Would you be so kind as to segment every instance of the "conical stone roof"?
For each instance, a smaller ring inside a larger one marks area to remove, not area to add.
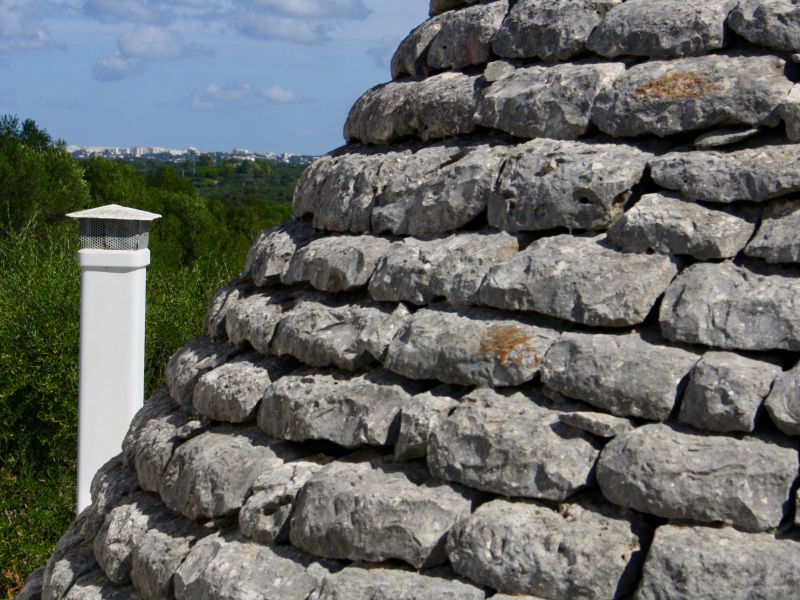
[[[800,589],[797,501],[800,372],[800,111],[796,54],[800,49],[800,6],[776,0],[499,0],[488,2],[432,0],[432,17],[403,40],[392,63],[393,81],[370,90],[355,103],[345,126],[347,145],[317,160],[303,175],[294,198],[294,220],[263,232],[253,245],[242,277],[216,294],[209,305],[207,332],[176,353],[167,366],[168,387],[151,399],[133,422],[121,455],[96,475],[92,506],[80,515],[22,597],[65,598],[383,599],[584,598],[790,598]]]

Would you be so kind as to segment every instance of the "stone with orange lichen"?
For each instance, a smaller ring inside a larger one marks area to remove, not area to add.
[[[652,61],[631,67],[608,88],[598,95],[592,111],[592,119],[602,132],[615,136],[668,135],[723,125],[757,125],[776,126],[779,121],[778,109],[782,106],[793,84],[784,74],[785,61],[778,56],[766,54],[723,53],[714,55],[665,61]]]

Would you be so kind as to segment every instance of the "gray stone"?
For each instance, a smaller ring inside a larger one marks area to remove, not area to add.
[[[228,308],[238,301],[238,299],[250,291],[250,286],[235,282],[218,290],[212,297],[209,303],[204,324],[204,329],[212,340],[217,341],[224,341],[227,337],[226,324],[225,320]]]
[[[430,0],[430,15],[434,16],[447,11],[478,3],[483,0]]]
[[[121,455],[111,459],[99,469],[93,478],[90,487],[92,503],[90,507],[76,519],[76,524],[80,522],[81,533],[87,542],[93,539],[103,524],[107,515],[111,509],[131,497],[140,490],[136,474],[123,466]]]
[[[794,525],[800,525],[800,489],[795,494],[795,506]]]
[[[133,587],[129,585],[119,587],[108,581],[100,570],[95,570],[79,578],[70,589],[68,593],[64,596],[65,600],[139,600]]]
[[[679,417],[681,421],[700,429],[724,433],[737,431],[750,432],[754,430],[757,413],[765,397],[769,394],[773,381],[781,371],[780,367],[767,362],[749,359],[734,353],[710,351],[706,353],[693,369],[682,400]]]
[[[503,232],[494,233],[486,232],[464,232],[427,240],[408,237],[391,245],[385,256],[379,263],[369,285],[369,291],[372,298],[379,301],[392,302],[406,301],[421,305],[429,304],[435,297],[445,297],[452,305],[478,302],[478,291],[485,275],[492,266],[516,254],[520,245],[516,238]]]
[[[88,507],[78,516],[58,542],[45,567],[43,578],[42,600],[61,600],[76,580],[83,575],[97,568],[91,543],[94,532],[89,537],[84,534],[86,520],[92,509]]]
[[[395,567],[351,565],[327,578],[322,588],[311,600],[419,600],[426,598],[441,600],[484,600],[485,596],[484,591],[468,583],[442,576],[433,576]]]
[[[600,144],[540,139],[519,146],[506,162],[488,204],[488,220],[490,225],[508,231],[536,231],[557,228],[600,230],[606,228],[617,219],[634,186],[641,180],[649,155],[633,147],[619,144]]]
[[[552,66],[533,66],[516,69],[493,82],[480,94],[475,115],[475,122],[479,125],[500,130],[521,138],[532,138],[545,137],[559,139],[574,139],[586,133],[589,128],[590,116],[595,99],[600,92],[610,86],[625,70],[624,63],[568,63]]]
[[[499,56],[511,58],[531,58],[536,57],[549,61],[566,60],[585,51],[587,41],[592,31],[601,21],[606,12],[620,0],[520,0],[515,3],[493,41],[492,46],[495,53]]]
[[[493,188],[507,151],[505,146],[494,146],[490,143],[470,146],[461,145],[418,152],[404,170],[396,175],[376,199],[372,214],[372,226],[375,231],[420,236],[434,235],[461,228],[485,211],[487,198]],[[446,163],[438,161],[448,155],[451,159]]]
[[[261,434],[251,430],[221,430],[202,434],[183,444],[177,449],[168,465],[160,485],[160,495],[168,507],[193,520],[207,519],[229,515],[238,511],[243,504],[255,479],[262,470],[280,465],[299,456],[300,450],[270,441]]]
[[[677,272],[675,264],[666,256],[621,253],[601,245],[599,237],[586,238],[563,234],[540,239],[511,259],[495,267],[488,273],[480,290],[480,298],[486,305],[509,310],[529,310],[573,322],[596,326],[622,327],[642,323]]]
[[[412,150],[378,150],[357,146],[349,150],[319,159],[306,170],[297,184],[293,202],[294,216],[313,215],[314,228],[333,231],[363,233],[371,230],[370,220],[375,197],[385,186],[391,177],[401,169],[405,170],[412,155]]]
[[[796,142],[800,141],[800,85],[795,84],[787,96],[783,104],[779,110],[779,114],[784,123],[786,136],[790,142]],[[794,57],[800,58],[798,55],[793,55],[793,62],[797,62]]]
[[[475,126],[472,116],[475,108],[478,76],[452,72],[445,72],[420,81],[392,82],[374,87],[359,98],[349,113],[344,128],[344,138],[350,142],[360,141],[367,144],[384,145],[412,135],[426,141],[471,133]]]
[[[43,567],[37,569],[28,575],[22,588],[14,596],[15,600],[41,600],[44,581],[45,568]]]
[[[392,313],[389,306],[383,306],[370,302],[362,302],[357,304],[337,303],[335,299],[314,295],[309,295],[302,298],[292,309],[283,316],[272,343],[272,352],[279,356],[290,355],[313,367],[335,366],[348,371],[359,370],[369,366],[375,359],[379,359],[395,333],[402,325],[407,309],[399,305]]]
[[[573,503],[561,504],[557,510],[535,502],[495,500],[481,506],[470,516],[457,524],[448,537],[447,550],[454,570],[478,583],[504,592],[533,594],[548,598],[605,599],[616,598],[632,591],[636,582],[634,570],[641,557],[645,526],[641,518],[630,511],[621,511],[604,503],[601,498],[585,498]]]
[[[434,69],[458,69],[472,65],[477,65],[487,63],[492,55],[490,42],[502,23],[508,10],[508,0],[499,0],[491,2],[482,3],[445,15],[441,23],[441,29],[432,41],[428,49],[427,64]]]
[[[730,437],[684,433],[661,424],[651,424],[614,438],[603,449],[597,468],[597,480],[605,497],[616,504],[666,518],[691,520],[708,523],[724,522],[746,531],[763,531],[777,527],[783,518],[783,506],[787,501],[798,470],[798,457],[796,448],[769,443],[750,437],[740,440]]]
[[[289,521],[296,495],[307,481],[328,462],[334,459],[325,457],[315,462],[308,460],[293,461],[265,471],[255,481],[252,488],[252,494],[239,512],[239,528],[244,535],[261,544],[270,545],[289,542]]]
[[[493,311],[467,308],[456,311],[447,309],[422,309],[412,315],[390,344],[384,362],[387,369],[413,379],[437,379],[442,382],[463,385],[486,385],[499,386],[518,385],[534,378],[546,351],[558,336],[558,332],[522,320],[510,318]]]
[[[609,232],[608,240],[629,252],[643,252],[652,251],[664,254],[688,255],[700,260],[734,257],[747,244],[755,229],[755,225],[742,218],[722,211],[710,209],[688,201],[658,193],[644,195],[637,204],[627,211]]]
[[[122,450],[121,459],[123,466],[129,469],[135,469],[135,460],[136,446],[143,429],[148,426],[150,421],[168,416],[181,409],[173,402],[166,387],[158,388],[154,393],[134,415],[125,437],[122,442]]]
[[[233,343],[239,345],[249,345],[262,354],[269,354],[272,338],[285,310],[290,307],[292,298],[289,294],[279,292],[266,294],[259,293],[241,297],[228,308],[225,321],[228,339]]]
[[[290,372],[293,368],[292,363],[281,359],[263,359],[259,354],[251,353],[234,359],[202,376],[195,387],[193,405],[198,413],[210,419],[232,423],[242,423],[255,417],[257,408],[263,394],[271,382]]]
[[[250,600],[258,598],[273,600],[291,600],[306,599],[321,583],[327,571],[320,566],[312,563],[312,559],[289,547],[274,547],[262,546],[235,535],[213,535],[203,539],[195,545],[175,575],[175,599],[180,600]]]
[[[668,598],[676,600],[694,600],[700,598],[728,598],[732,600],[763,600],[794,597],[800,584],[800,576],[796,566],[800,560],[800,543],[791,539],[777,539],[771,534],[746,534],[727,527],[719,529],[706,527],[665,525],[657,529],[645,563],[641,583],[635,598],[645,600]]]
[[[451,410],[459,405],[457,398],[463,395],[463,391],[453,386],[444,385],[414,396],[401,408],[399,433],[394,448],[394,456],[396,460],[408,460],[425,457],[430,433],[438,429]]]
[[[679,275],[667,290],[661,305],[660,318],[662,333],[670,340],[704,344],[724,349],[759,350],[782,349],[800,351],[800,279],[789,274],[761,275],[728,262],[717,264],[695,264]]]
[[[269,437],[290,441],[327,440],[348,448],[355,448],[365,445],[383,446],[393,444],[397,435],[400,410],[419,389],[419,385],[382,370],[377,370],[361,375],[350,375],[338,373],[321,373],[308,370],[286,376],[269,386],[265,391],[258,417],[259,426]]]
[[[488,388],[480,388],[463,399],[460,404],[437,429],[431,432],[427,452],[428,467],[436,477],[505,496],[563,500],[589,484],[598,452],[591,437],[568,427],[559,421],[559,412],[542,406],[541,399],[525,397],[521,392],[503,396]]]
[[[302,221],[288,221],[263,231],[252,245],[246,260],[245,271],[253,280],[256,286],[261,286],[276,283],[294,253],[314,238],[315,234],[314,229],[308,224]]]
[[[375,458],[367,462],[337,461],[328,465],[312,477],[298,494],[291,523],[290,538],[293,545],[312,554],[325,557],[378,562],[390,559],[399,559],[417,568],[434,566],[445,561],[444,540],[451,527],[470,512],[470,501],[460,490],[432,478],[424,467],[415,463],[394,465]]]
[[[719,203],[729,203],[742,200],[756,202],[778,197],[800,190],[800,171],[796,168],[800,158],[800,145],[787,144],[783,145],[764,146],[728,152],[712,151],[673,152],[651,160],[650,165],[652,176],[656,183],[666,188],[680,191],[684,197],[695,200]]]
[[[781,431],[789,435],[800,435],[800,362],[794,368],[778,376],[766,401],[766,407],[772,419]]]
[[[141,493],[135,495],[126,503],[115,506],[108,514],[102,526],[93,540],[93,547],[96,560],[108,579],[113,583],[119,585],[130,583],[130,576],[133,552],[141,543],[146,532],[160,520],[164,521],[171,517],[155,496]]]
[[[378,262],[389,248],[391,241],[382,237],[367,235],[354,236],[340,235],[332,235],[314,240],[295,254],[281,278],[285,285],[307,282],[319,290],[330,292],[337,292],[355,289],[366,285],[373,273]]]
[[[567,426],[584,431],[601,438],[612,438],[632,430],[633,426],[632,422],[628,419],[598,412],[588,411],[578,411],[574,412],[567,412],[559,414],[559,420]]]
[[[788,0],[769,1],[761,0],[740,0],[730,15],[728,21],[731,28],[748,40],[754,43],[784,50],[800,50],[800,10],[795,2]]]
[[[784,74],[785,60],[773,55],[716,54],[701,57],[677,59],[669,61],[651,61],[631,67],[612,86],[598,95],[592,113],[592,120],[605,134],[621,137],[652,134],[663,136],[721,125],[778,125],[777,110],[783,103],[792,86]]]
[[[798,233],[800,229],[800,202],[789,200],[779,200],[770,203],[764,212],[761,224],[756,235],[746,248],[744,253],[749,256],[761,258],[769,263],[800,263],[800,237]]]
[[[211,533],[210,529],[203,529],[178,517],[172,520],[158,524],[147,531],[132,554],[130,578],[139,596],[144,600],[171,600],[174,596],[174,575],[197,540]]]
[[[693,142],[693,146],[698,149],[705,150],[738,143],[754,136],[762,131],[758,128],[743,128],[723,128],[699,135]]]
[[[201,376],[206,372],[226,362],[239,351],[236,347],[226,342],[218,343],[211,340],[208,335],[204,334],[189,341],[187,345],[177,351],[170,357],[165,370],[165,377],[172,399],[179,405],[185,407],[191,407],[194,387]]]
[[[587,44],[589,49],[607,57],[630,55],[658,58],[702,55],[724,47],[726,43],[725,21],[732,8],[736,6],[737,0],[665,0],[655,3],[645,0],[628,0],[608,11],[600,25],[592,32]]]
[[[390,66],[392,78],[396,80],[408,75],[415,79],[428,77],[429,73],[427,61],[427,55],[432,41],[442,29],[443,22],[448,17],[434,16],[412,30],[400,43],[391,59]]]

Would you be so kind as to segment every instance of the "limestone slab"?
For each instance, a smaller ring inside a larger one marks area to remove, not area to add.
[[[248,345],[262,354],[269,354],[270,344],[276,328],[285,310],[290,307],[293,297],[285,292],[275,293],[256,293],[238,298],[235,302],[231,303],[227,309],[225,321],[227,336],[231,343],[241,346]]]
[[[245,271],[257,286],[263,286],[269,284],[276,283],[294,253],[314,238],[315,232],[311,225],[303,221],[291,220],[263,231],[254,242],[250,249],[246,260]]]
[[[591,435],[570,428],[560,422],[559,412],[541,405],[541,399],[525,397],[521,392],[503,395],[487,388],[480,388],[465,398],[429,437],[427,459],[430,470],[438,478],[463,484],[478,489],[512,497],[526,497],[553,500],[564,500],[589,484],[598,453]]]
[[[169,358],[165,371],[165,377],[172,399],[179,405],[185,407],[191,406],[194,387],[201,376],[210,370],[219,366],[237,354],[239,350],[231,344],[226,342],[217,343],[211,340],[208,335],[204,334],[191,340],[182,348],[177,351]]]
[[[756,44],[789,51],[800,49],[800,11],[795,3],[790,1],[740,0],[729,16],[728,23],[733,30],[748,40]]]
[[[798,233],[800,229],[800,202],[789,200],[776,200],[769,204],[763,214],[761,224],[755,236],[745,249],[745,254],[762,259],[769,263],[800,263],[800,237]]]
[[[400,42],[391,59],[390,64],[391,75],[394,81],[408,75],[414,78],[423,78],[429,76],[429,70],[427,62],[427,55],[432,41],[442,29],[442,24],[448,16],[443,17],[436,15],[416,27]]]
[[[615,438],[604,447],[597,468],[597,481],[605,497],[616,504],[666,518],[694,520],[703,523],[726,522],[746,531],[763,531],[778,527],[783,517],[783,506],[788,500],[798,469],[797,448],[768,443],[755,438],[736,439],[724,436],[711,436],[678,431],[662,424],[651,424]]]
[[[776,125],[778,121],[777,110],[783,103],[792,86],[784,74],[785,60],[773,55],[714,54],[695,58],[682,58],[669,61],[651,61],[630,67],[612,86],[598,95],[592,113],[592,120],[603,132],[616,137],[640,136],[650,134],[664,136],[722,125]]]
[[[766,408],[772,419],[779,429],[788,435],[800,435],[800,362],[794,368],[778,376],[766,401]]]
[[[609,232],[608,239],[627,252],[646,252],[650,251],[666,254],[688,255],[700,260],[732,258],[748,243],[755,229],[755,224],[733,214],[707,208],[679,198],[658,193],[644,195],[631,209],[626,212]]]
[[[649,155],[634,147],[621,144],[603,144],[539,139],[518,146],[505,163],[488,203],[488,222],[494,227],[507,231],[539,231],[562,227],[574,229],[603,230],[618,218],[634,186],[641,180]]]
[[[212,340],[219,342],[224,341],[227,337],[226,325],[225,320],[228,308],[236,302],[242,296],[247,295],[253,291],[250,285],[234,282],[218,290],[214,294],[209,302],[204,323],[204,329]]]
[[[408,460],[418,458],[422,458],[426,455],[428,441],[431,433],[439,428],[451,410],[458,406],[458,400],[464,393],[463,389],[455,386],[443,385],[414,396],[401,407],[399,432],[394,448],[394,455],[396,460]]]
[[[492,54],[490,41],[502,23],[508,10],[508,0],[497,0],[487,3],[482,3],[447,14],[442,20],[440,30],[430,43],[427,55],[427,64],[434,69],[458,69],[488,62]]]
[[[463,385],[488,385],[499,386],[518,385],[532,379],[536,375],[545,352],[558,336],[557,331],[487,310],[466,308],[461,310],[437,309],[422,309],[413,314],[399,331],[389,346],[384,363],[387,369],[411,379],[437,379],[442,382]]]
[[[480,290],[481,300],[487,305],[502,309],[534,311],[549,316],[587,325],[619,327],[639,324],[644,320],[677,272],[677,268],[669,258],[658,255],[644,255],[619,252],[600,244],[601,237],[587,238],[563,234],[540,239],[509,260],[495,267],[488,273]]]
[[[601,438],[612,438],[618,435],[631,431],[634,427],[630,419],[615,416],[605,413],[590,411],[576,411],[574,412],[564,412],[559,415],[559,420],[567,426],[584,431]]]
[[[762,275],[729,262],[716,264],[708,263],[694,265],[679,275],[667,290],[661,305],[660,320],[662,333],[669,339],[691,343],[699,343],[723,349],[760,350],[783,349],[797,351],[800,347],[800,279],[790,274]]]
[[[68,593],[64,596],[64,600],[137,600],[137,596],[134,589],[131,585],[117,586],[110,582],[103,574],[101,570],[95,570],[79,578],[70,589]]]

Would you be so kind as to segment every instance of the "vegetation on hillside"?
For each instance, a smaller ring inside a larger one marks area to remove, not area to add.
[[[226,180],[220,175],[213,198],[198,192],[192,180],[167,164],[143,173],[132,165],[98,158],[79,163],[68,155],[62,142],[55,142],[32,121],[0,116],[0,363],[0,597],[11,597],[27,575],[43,563],[74,516],[79,324],[79,272],[77,264],[77,225],[63,215],[68,212],[114,202],[164,215],[153,225],[150,242],[153,259],[148,271],[147,301],[146,380],[147,396],[163,382],[163,368],[169,356],[188,339],[201,331],[207,300],[216,288],[233,278],[241,270],[248,247],[259,231],[289,217],[288,201],[297,173],[273,165],[273,174],[258,180],[264,191],[248,195],[235,185],[226,194]],[[280,170],[278,179],[268,179]]]

